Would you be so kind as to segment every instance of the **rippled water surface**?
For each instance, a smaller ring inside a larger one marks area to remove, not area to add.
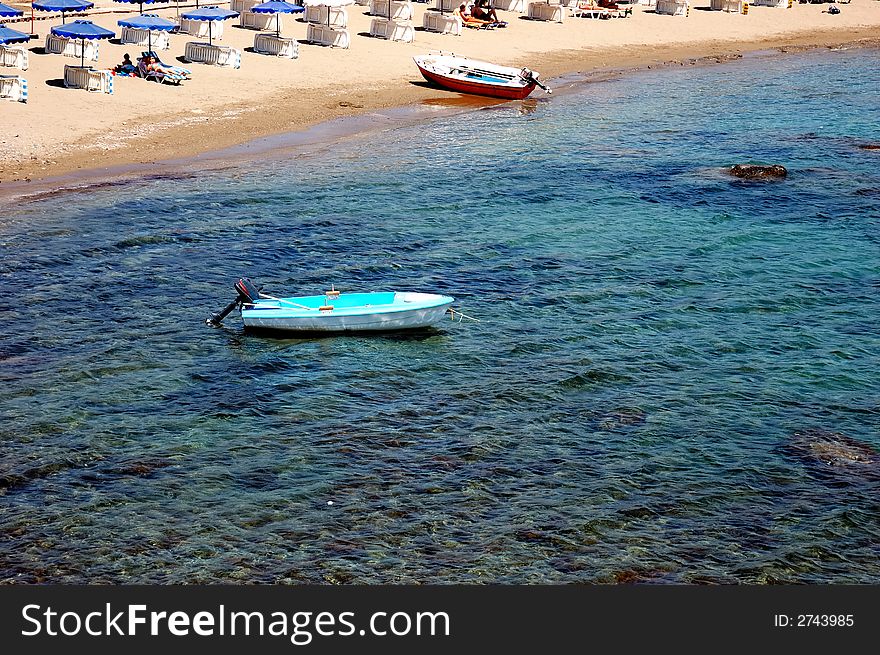
[[[0,580],[82,582],[718,582],[880,582],[879,484],[880,153],[858,147],[880,139],[880,68],[876,51],[852,51],[742,61],[708,68],[659,71],[588,85],[574,93],[503,105],[352,139],[286,158],[178,180],[144,181],[5,207],[0,232],[0,380]],[[317,293],[328,287],[448,292],[477,323],[445,323],[435,330],[411,335],[284,340],[244,334],[236,314],[220,330],[206,327],[203,319],[233,297],[232,281],[248,274],[273,294]],[[742,160],[781,163],[791,171],[785,181],[749,183],[727,177],[720,168]]]

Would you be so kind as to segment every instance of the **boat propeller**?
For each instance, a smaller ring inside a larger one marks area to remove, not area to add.
[[[552,95],[552,90],[548,87],[538,80],[534,73],[528,68],[523,67],[520,72],[520,76],[524,81],[529,82],[533,82],[539,87],[547,93]]]
[[[219,326],[224,318],[237,307],[240,303],[252,303],[261,296],[259,290],[249,278],[241,278],[235,282],[234,287],[238,294],[236,298],[220,311],[211,314],[206,320],[206,324],[214,326]]]

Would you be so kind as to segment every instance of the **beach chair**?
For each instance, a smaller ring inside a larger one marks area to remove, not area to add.
[[[468,16],[465,20],[462,21],[462,25],[467,28],[471,29],[484,30],[493,30],[495,26],[494,22],[475,19]]]
[[[83,49],[82,40],[56,36],[50,32],[46,37],[45,48],[46,53],[51,54],[58,54],[79,59],[83,57]],[[99,44],[97,40],[86,40],[84,45],[85,49],[84,59],[91,61],[97,61],[99,52]]]
[[[27,80],[17,75],[0,75],[0,98],[7,98],[18,102],[27,103],[28,91]]]
[[[22,70],[27,70],[29,66],[29,60],[28,51],[24,46],[18,45],[0,45],[0,66],[16,67]]]
[[[281,15],[277,14],[256,13],[245,10],[240,13],[240,27],[259,30],[280,32],[282,28]]]
[[[122,27],[120,38],[121,45],[136,45],[145,47],[150,46],[156,50],[166,50],[170,48],[170,37],[167,31],[141,29],[126,27]]]
[[[450,14],[442,14],[438,12],[430,11],[426,11],[423,15],[423,28],[425,31],[436,32],[443,34],[451,34],[459,36],[462,34],[463,22],[458,16]]]
[[[241,50],[228,46],[212,44],[201,42],[187,42],[185,46],[184,59],[190,62],[201,63],[225,67],[240,68],[241,62]]]
[[[321,24],[332,27],[341,28],[347,28],[348,24],[348,15],[345,7],[329,7],[325,5],[306,5],[304,14],[303,14],[305,22],[313,24]]]
[[[347,29],[315,23],[309,23],[307,28],[306,41],[310,43],[332,47],[349,48],[350,44],[350,35]]]
[[[469,0],[435,0],[435,9],[441,12],[451,12],[458,8],[461,3],[468,4]]]
[[[64,70],[64,86],[67,88],[84,89],[91,92],[97,92],[113,94],[114,90],[113,75],[110,70],[98,70],[94,69],[89,66],[65,65]]]
[[[167,83],[179,85],[181,81],[191,79],[192,75],[190,70],[179,66],[166,64],[160,60],[154,51],[142,52],[142,57],[138,58],[137,63],[138,75],[146,80],[153,80],[160,83]],[[164,69],[163,71],[147,70],[146,58],[151,56],[155,57],[159,65]]]
[[[395,19],[379,18],[372,18],[369,32],[371,36],[382,38],[394,41],[400,41],[410,43],[414,40],[414,29],[409,20],[404,21]]]
[[[676,16],[689,16],[689,4],[688,0],[657,0],[655,10],[657,14],[662,14]]]
[[[566,11],[565,7],[559,4],[550,4],[546,2],[532,2],[528,4],[527,15],[528,19],[563,23]]]
[[[296,39],[291,37],[280,37],[273,33],[260,33],[255,35],[254,44],[254,51],[258,53],[294,59],[299,57],[298,43]]]
[[[414,10],[412,2],[408,0],[370,0],[369,7],[369,14],[382,18],[388,18],[399,21],[403,21],[412,20],[414,16]],[[390,6],[390,16],[389,13],[389,4]]]

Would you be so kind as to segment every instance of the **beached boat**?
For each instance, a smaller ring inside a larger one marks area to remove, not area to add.
[[[451,54],[440,54],[419,55],[413,58],[420,71],[425,79],[441,87],[455,91],[506,99],[524,99],[538,86],[551,94],[550,89],[537,80],[538,74],[527,68],[517,68],[498,65]]]
[[[364,332],[389,331],[427,327],[441,320],[454,301],[452,297],[437,294],[406,292],[341,293],[333,288],[321,295],[278,298],[262,294],[248,278],[241,278],[234,284],[239,296],[223,310],[206,319],[209,324],[218,325],[229,312],[240,304],[242,320],[246,329],[312,333],[319,332]]]

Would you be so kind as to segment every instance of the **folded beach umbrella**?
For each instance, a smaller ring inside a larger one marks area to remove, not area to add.
[[[291,14],[304,12],[304,7],[302,6],[286,2],[282,0],[271,0],[252,7],[250,11],[254,13],[271,14],[280,14],[284,13]],[[280,36],[280,22],[276,22],[276,36]]]
[[[0,17],[5,18],[23,16],[23,11],[19,10],[7,5],[0,3]]]
[[[162,31],[171,31],[177,27],[176,23],[168,19],[162,18],[155,14],[146,14],[126,19],[118,20],[118,26],[146,30],[148,31],[148,51],[152,51],[151,36],[153,30]]]
[[[223,9],[216,6],[211,6],[182,14],[181,17],[189,20],[208,21],[209,29],[209,44],[212,40],[211,27],[214,21],[221,21],[239,16],[239,12]]]
[[[113,38],[116,34],[112,31],[99,26],[87,20],[76,20],[70,24],[52,27],[50,32],[57,36],[73,39],[80,39],[82,43],[81,53],[83,58],[81,64],[84,68],[85,40],[106,39]]]
[[[160,0],[113,0],[114,2],[130,4],[140,4],[140,14],[143,15],[143,4],[151,4],[156,2]]]
[[[18,31],[7,27],[4,24],[0,23],[0,44],[22,43],[30,40],[30,35]]]
[[[66,23],[66,13],[84,11],[93,7],[95,3],[82,0],[35,0],[32,4],[33,8],[41,11],[54,12],[62,12],[62,23]]]

